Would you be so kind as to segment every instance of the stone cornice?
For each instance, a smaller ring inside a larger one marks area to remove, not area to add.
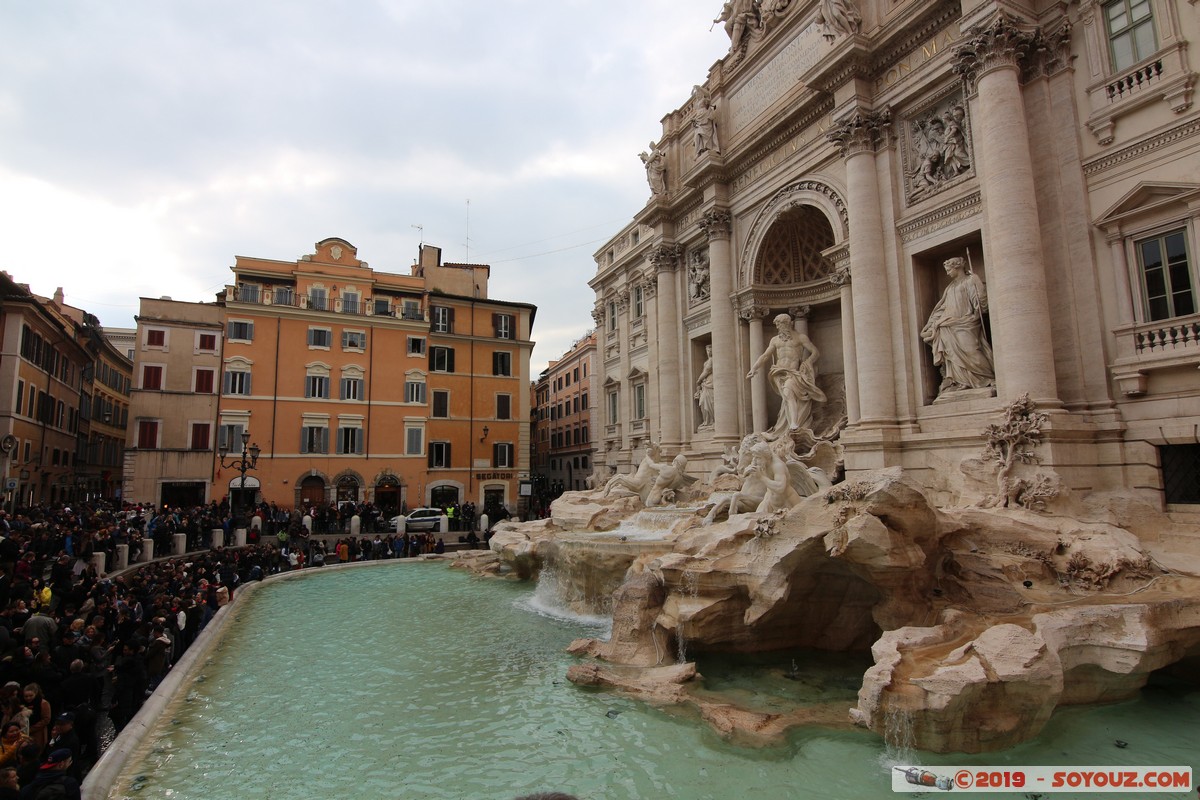
[[[825,55],[801,77],[801,81],[812,89],[831,93],[847,81],[857,77],[868,77],[871,71],[870,44],[868,38],[860,34],[853,34],[840,38],[830,52]]]
[[[1200,119],[1193,119],[1162,132],[1156,135],[1083,163],[1083,172],[1086,177],[1092,177],[1128,161],[1142,156],[1149,152],[1200,133]]]
[[[818,102],[808,104],[803,115],[794,119],[784,127],[779,128],[777,132],[768,139],[759,143],[745,155],[736,159],[729,169],[731,183],[735,183],[739,177],[755,167],[759,163],[773,154],[834,109],[833,97],[820,97]]]
[[[832,94],[842,85],[856,78],[869,78],[873,73],[870,57],[863,53],[843,60],[835,70],[825,73],[814,87],[821,91]]]
[[[897,231],[903,241],[909,241],[932,229],[936,230],[946,224],[957,221],[964,216],[969,216],[979,212],[981,208],[981,192],[977,189],[970,193],[932,211],[902,223],[898,226]],[[963,214],[969,210],[972,214]]]
[[[931,7],[924,17],[919,17],[916,26],[903,31],[898,37],[882,46],[876,43],[876,53],[873,63],[874,68],[872,77],[877,78],[881,76],[891,67],[903,59],[906,55],[922,46],[931,38],[959,19],[961,15],[961,6],[959,0],[943,0]]]
[[[738,292],[731,298],[737,314],[744,319],[747,312],[756,309],[787,309],[806,306],[814,306],[826,302],[839,300],[841,290],[831,277],[804,285],[782,288],[750,287]]]

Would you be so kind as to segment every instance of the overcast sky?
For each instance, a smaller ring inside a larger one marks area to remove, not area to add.
[[[729,46],[721,26],[708,30],[722,3],[717,0],[359,0],[355,2],[207,0],[0,1],[0,268],[47,297],[62,285],[68,303],[94,313],[104,325],[132,327],[140,296],[209,302],[228,281],[235,254],[292,261],[329,236],[345,238],[376,271],[407,273],[421,240],[442,247],[445,260],[492,264],[491,297],[536,304],[534,375],[591,327],[593,252],[639,211],[650,195],[638,153],[661,134],[660,118],[683,103]]]

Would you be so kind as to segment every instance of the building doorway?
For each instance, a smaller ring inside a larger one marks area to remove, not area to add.
[[[359,483],[354,477],[346,476],[339,479],[337,483],[337,503],[339,507],[344,503],[357,503],[359,498]]]
[[[375,505],[380,511],[381,518],[388,519],[400,513],[402,498],[400,485],[395,479],[387,478],[375,486]]]
[[[205,493],[205,482],[168,482],[161,485],[160,505],[188,509],[202,505],[206,502]]]
[[[303,479],[300,485],[300,501],[302,506],[309,507],[322,506],[326,501],[325,482],[320,476],[310,476]]]
[[[431,498],[430,502],[432,507],[441,508],[445,508],[459,503],[459,489],[454,486],[443,485],[432,488],[430,494]]]

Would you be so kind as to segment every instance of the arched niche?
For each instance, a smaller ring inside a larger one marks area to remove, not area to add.
[[[802,252],[816,254],[802,258],[796,277],[819,273],[819,277],[795,281],[804,284],[822,278],[832,267],[816,263],[825,261],[820,256],[820,251],[843,242],[848,238],[848,213],[842,196],[832,187],[820,181],[809,179],[795,182],[782,189],[763,207],[751,225],[741,259],[741,283],[743,287],[759,284],[759,274],[774,277],[787,277],[779,264],[785,254]]]

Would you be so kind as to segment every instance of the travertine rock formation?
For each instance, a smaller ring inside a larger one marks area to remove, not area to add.
[[[616,524],[639,508],[637,498],[622,498],[619,510],[584,493],[568,494],[555,504],[553,521],[508,526],[491,541],[503,562],[522,578],[552,569],[564,595],[579,610],[612,611],[614,628],[608,641],[582,640],[572,649],[622,668],[587,666],[572,670],[572,679],[632,691],[646,669],[643,694],[660,702],[683,702],[687,680],[674,671],[666,690],[660,668],[675,664],[681,652],[762,652],[797,647],[871,651],[876,663],[864,674],[857,707],[848,710],[854,721],[884,735],[889,719],[904,718],[914,746],[926,750],[979,752],[1009,747],[1037,735],[1057,706],[1127,698],[1142,686],[1151,672],[1200,654],[1200,581],[1187,570],[1200,562],[1200,532],[1129,496],[1060,497],[1045,514],[1021,508],[935,507],[897,468],[825,490],[781,514],[739,514],[711,526],[699,525],[709,506],[700,505],[655,540],[623,541]],[[700,703],[702,715],[724,731],[758,735],[786,727],[787,714],[769,723]]]

